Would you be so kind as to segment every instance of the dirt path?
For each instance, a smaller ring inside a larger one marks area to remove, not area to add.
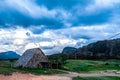
[[[53,75],[49,76],[45,75],[39,75],[41,76],[37,75],[30,74],[16,73],[11,74],[13,75],[8,76],[0,75],[0,80],[73,80],[69,77],[61,76]]]
[[[57,76],[62,76],[74,78],[72,77],[79,77],[77,76],[82,77],[93,77],[106,76],[116,76],[120,77],[120,74],[112,73],[100,72],[102,73],[79,73],[66,71],[67,74],[57,74]]]
[[[13,75],[8,76],[0,75],[0,80],[72,80],[73,77],[79,77],[77,76],[82,77],[95,77],[99,76],[97,77],[102,76],[119,76],[120,78],[120,74],[110,73],[104,73],[106,72],[98,73],[79,73],[73,72],[65,71],[63,72],[67,72],[63,74],[49,75],[50,76],[46,75],[38,75],[28,74],[18,73],[18,72],[11,74]]]

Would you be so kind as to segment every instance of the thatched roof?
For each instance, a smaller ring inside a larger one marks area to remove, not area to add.
[[[41,62],[48,62],[48,59],[47,58],[40,48],[32,48],[34,49],[30,49],[26,50],[22,56],[23,57],[20,57],[18,61],[14,64],[14,67],[24,67],[35,68],[37,64],[39,64]]]

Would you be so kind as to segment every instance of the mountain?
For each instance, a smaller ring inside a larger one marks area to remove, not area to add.
[[[11,51],[6,51],[8,52],[1,52],[0,55],[0,59],[16,59],[20,58],[20,55],[15,52]]]
[[[77,48],[71,47],[65,47],[62,52],[63,55],[64,53],[67,57],[68,58],[73,59],[77,56],[73,54],[77,53],[76,52],[77,50]]]
[[[62,53],[67,54],[68,57],[69,55],[69,58],[76,59],[74,58],[81,59],[120,59],[120,38],[116,39],[110,40],[104,40],[95,42],[82,47],[80,47],[76,50],[77,49],[72,47],[68,47],[64,48]]]
[[[77,48],[71,47],[65,47],[62,52],[64,54],[72,54],[76,52]]]
[[[120,59],[120,38],[118,39],[108,40],[98,41],[94,43],[89,44],[86,46],[81,47],[77,49],[77,53],[75,54],[79,55],[76,57],[81,58],[85,58],[90,59],[88,58],[93,59]]]

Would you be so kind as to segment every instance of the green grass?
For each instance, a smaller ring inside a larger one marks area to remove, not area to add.
[[[103,77],[78,77],[72,79],[74,80],[120,80],[120,77],[112,76],[105,76]]]
[[[54,70],[55,69],[51,70],[53,69],[47,69],[35,68],[29,69],[31,68],[19,68],[5,67],[0,67],[0,74],[9,75],[10,75],[14,72],[28,73],[39,75],[39,74],[43,74],[47,75],[51,74],[55,74],[64,73],[60,70],[56,70],[58,69]]]
[[[117,65],[120,65],[120,60],[109,60],[105,61],[99,60],[100,61],[88,60],[67,60],[66,64],[64,65],[62,69],[70,71],[79,72],[98,72],[106,70],[119,70],[120,72],[120,66]],[[4,75],[12,74],[14,72],[30,73],[35,74],[53,74],[64,73],[60,70],[56,70],[46,69],[39,69],[41,68],[37,69],[19,68],[14,68],[10,66],[14,64],[14,61],[10,62],[11,61],[0,61],[0,74],[6,74]]]
[[[4,61],[0,61],[0,74],[9,75],[13,73],[14,72],[28,73],[37,74],[35,75],[44,74],[48,75],[51,74],[55,74],[64,73],[60,70],[56,69],[47,69],[35,68],[29,69],[31,68],[14,68],[10,66],[14,64],[14,62]]]
[[[66,64],[63,66],[63,69],[70,71],[79,72],[97,72],[107,70],[120,70],[120,66],[117,65],[120,65],[120,60],[109,60],[105,61],[99,60],[101,61],[87,60],[67,60]]]

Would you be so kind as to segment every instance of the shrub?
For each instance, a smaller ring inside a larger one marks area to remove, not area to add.
[[[106,66],[111,65],[109,63],[105,63]]]
[[[52,62],[57,62],[59,64],[59,68],[61,68],[63,64],[64,65],[66,63],[67,57],[66,55],[59,53],[60,54],[55,54],[51,55],[48,57],[51,63]]]

